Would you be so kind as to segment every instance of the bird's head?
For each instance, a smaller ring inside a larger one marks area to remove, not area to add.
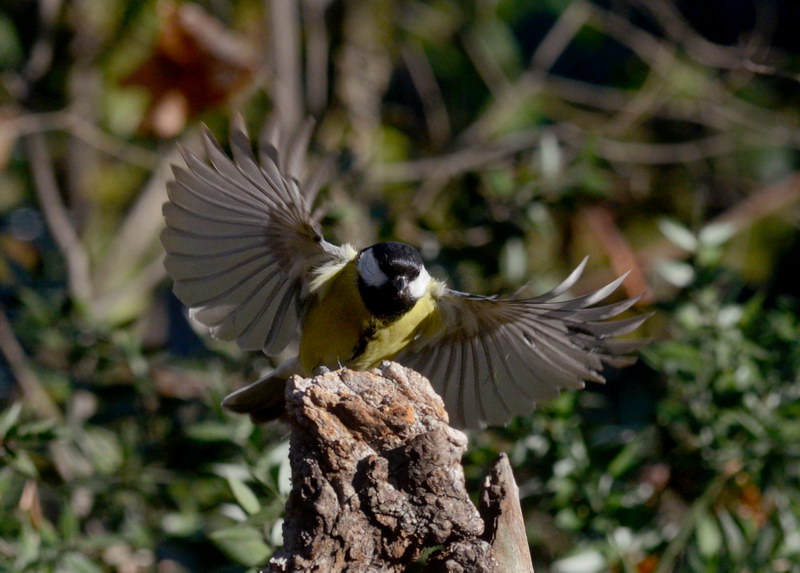
[[[356,266],[358,274],[358,285],[361,296],[368,310],[379,318],[388,319],[396,318],[411,309],[428,291],[431,280],[418,251],[409,245],[398,242],[382,242],[363,249],[356,258]]]

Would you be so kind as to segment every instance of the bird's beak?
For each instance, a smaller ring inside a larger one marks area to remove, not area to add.
[[[392,283],[398,292],[403,292],[408,286],[408,281],[407,277],[401,275],[393,279]]]

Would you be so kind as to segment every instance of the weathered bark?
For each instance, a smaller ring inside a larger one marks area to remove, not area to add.
[[[504,453],[494,464],[489,475],[485,479],[480,494],[480,514],[485,523],[485,530],[482,538],[490,543],[500,567],[499,571],[533,573],[532,558],[528,544],[524,519],[520,505],[519,490],[515,482],[509,460]]]
[[[339,370],[308,379],[293,377],[287,385],[287,419],[292,427],[290,458],[293,486],[287,505],[284,526],[284,547],[271,559],[267,571],[367,572],[372,571],[398,572],[415,562],[426,548],[441,547],[426,564],[426,571],[532,572],[529,553],[527,567],[509,566],[505,546],[507,520],[516,521],[512,544],[522,543],[527,547],[515,484],[506,460],[506,469],[495,469],[491,483],[482,493],[483,520],[467,495],[460,459],[467,447],[466,436],[448,425],[443,403],[420,374],[393,363],[387,363],[378,370],[369,372]],[[508,511],[508,504],[516,504],[516,510]]]

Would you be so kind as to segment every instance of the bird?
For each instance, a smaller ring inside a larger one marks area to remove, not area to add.
[[[165,226],[160,237],[165,253],[165,267],[173,282],[173,293],[187,306],[190,318],[208,327],[213,338],[235,341],[241,349],[275,356],[294,344],[298,355],[277,366],[271,373],[229,394],[222,406],[263,423],[282,414],[286,379],[293,375],[310,376],[321,371],[342,368],[369,370],[391,359],[424,375],[442,399],[452,426],[467,429],[506,425],[514,417],[531,413],[538,403],[556,397],[562,389],[580,390],[587,381],[604,382],[603,368],[631,365],[640,341],[620,337],[637,329],[649,315],[616,318],[635,304],[638,296],[611,303],[604,301],[622,284],[625,275],[592,292],[564,300],[586,267],[586,258],[556,287],[537,297],[483,296],[456,291],[430,275],[417,248],[399,241],[380,242],[358,249],[348,244],[337,246],[323,237],[319,214],[312,206],[331,169],[306,169],[312,121],[290,132],[275,117],[266,123],[255,149],[242,118],[238,115],[230,121],[230,156],[204,125],[202,135],[205,159],[181,146],[185,166],[175,164],[163,208]]]

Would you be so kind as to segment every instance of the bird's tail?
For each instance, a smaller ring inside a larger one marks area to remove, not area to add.
[[[254,422],[259,423],[268,422],[281,416],[285,409],[285,392],[286,382],[291,375],[300,374],[299,364],[296,358],[283,364],[268,375],[233,392],[224,398],[222,402],[222,406],[234,412],[249,415]]]

